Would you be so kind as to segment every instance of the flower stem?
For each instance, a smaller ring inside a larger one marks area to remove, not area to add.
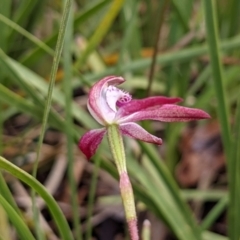
[[[131,240],[139,240],[139,238],[137,226],[137,219],[135,207],[134,197],[131,183],[128,176],[126,165],[126,161],[124,148],[122,136],[118,125],[110,125],[107,132],[108,136],[108,140],[112,154],[118,170],[120,178],[119,185],[122,198],[125,212],[126,219],[128,224],[129,231]]]
[[[150,221],[146,219],[143,223],[142,236],[142,240],[150,240],[151,238],[151,225]]]

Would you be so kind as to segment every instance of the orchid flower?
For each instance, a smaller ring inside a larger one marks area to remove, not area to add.
[[[159,96],[146,98],[138,100],[133,100],[130,94],[116,87],[125,81],[122,77],[114,76],[109,76],[97,82],[90,90],[88,104],[87,104],[89,111],[96,121],[100,123],[104,128],[90,130],[82,136],[79,142],[79,147],[88,159],[92,157],[96,151],[104,136],[107,135],[110,148],[120,176],[119,184],[131,240],[139,240],[139,236],[137,226],[137,219],[132,186],[127,173],[125,153],[122,137],[124,135],[143,141],[160,145],[162,144],[162,139],[151,134],[144,129],[139,125],[136,122],[143,120],[154,120],[166,122],[196,120],[209,118],[210,116],[202,110],[183,107],[175,104],[182,100],[179,98],[171,98]]]
[[[97,149],[108,129],[108,126],[113,125],[118,125],[120,129],[121,134],[143,141],[160,145],[162,144],[162,139],[152,135],[135,122],[143,120],[155,120],[165,122],[182,122],[210,118],[208,114],[202,110],[184,107],[175,104],[181,102],[181,98],[174,98],[158,96],[145,98],[138,100],[133,100],[130,94],[116,87],[117,85],[121,84],[125,81],[124,78],[116,76],[108,76],[97,82],[91,89],[89,94],[89,98],[87,106],[89,111],[96,121],[105,127],[104,128],[91,130],[84,134],[80,140],[79,147],[89,160],[94,155]]]

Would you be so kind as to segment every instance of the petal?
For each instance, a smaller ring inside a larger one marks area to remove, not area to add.
[[[115,113],[109,106],[106,101],[106,99],[104,95],[108,85],[117,85],[123,83],[125,80],[121,77],[113,76],[109,76],[102,79],[96,83],[94,84],[89,93],[88,108],[93,117],[101,124],[104,125],[108,122],[108,118],[114,118],[115,114]]]
[[[85,155],[88,158],[86,159],[90,159],[95,153],[104,136],[106,132],[106,129],[104,128],[100,129],[97,129],[91,130],[84,134],[81,138],[78,145],[80,149]]]
[[[151,109],[153,110],[144,110],[137,112],[136,112],[118,120],[119,124],[123,123],[140,121],[141,120],[154,120],[166,122],[184,122],[194,120],[206,119],[210,118],[210,115],[203,111],[199,109],[189,108],[176,105],[172,104],[165,104],[161,106],[162,107]]]
[[[125,123],[120,125],[120,129],[122,133],[123,134],[136,139],[139,140],[146,142],[152,143],[160,145],[162,144],[162,139],[157,137],[153,135],[152,135],[140,126],[138,124],[131,122],[127,123]]]
[[[180,98],[173,98],[161,96],[154,96],[156,97],[151,97],[138,100],[133,100],[130,102],[119,108],[118,113],[117,111],[116,119],[120,119],[121,118],[129,115],[135,112],[141,111],[142,110],[146,110],[149,108],[153,109],[154,108],[158,107],[164,104],[174,104],[182,101],[182,99]]]

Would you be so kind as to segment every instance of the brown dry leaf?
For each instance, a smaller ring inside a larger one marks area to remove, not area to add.
[[[185,132],[183,136],[181,146],[182,158],[180,162],[177,167],[176,176],[181,186],[188,187],[193,186],[199,183],[202,179],[208,179],[208,183],[214,178],[219,171],[225,165],[224,161],[224,157],[221,140],[220,129],[218,122],[211,122],[210,124],[193,129],[188,128]]]

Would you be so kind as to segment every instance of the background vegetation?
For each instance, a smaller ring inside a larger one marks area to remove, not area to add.
[[[135,99],[153,95],[178,96],[184,99],[184,105],[203,109],[212,116],[211,120],[188,124],[173,123],[145,122],[144,127],[164,139],[164,145],[159,147],[126,139],[126,146],[128,167],[136,196],[140,230],[144,219],[148,218],[151,222],[152,239],[171,239],[192,240],[196,239],[217,240],[228,239],[239,240],[240,234],[240,160],[240,100],[239,96],[240,54],[240,0],[180,0],[111,0],[74,1],[0,0],[0,129],[0,166],[4,171],[0,178],[0,239],[72,239],[71,232],[75,239],[128,239],[118,190],[116,169],[112,162],[108,147],[105,141],[94,158],[88,163],[77,147],[78,138],[87,130],[98,126],[86,110],[87,94],[90,86],[101,78],[111,74],[124,76],[127,80],[123,88],[131,93]]]

